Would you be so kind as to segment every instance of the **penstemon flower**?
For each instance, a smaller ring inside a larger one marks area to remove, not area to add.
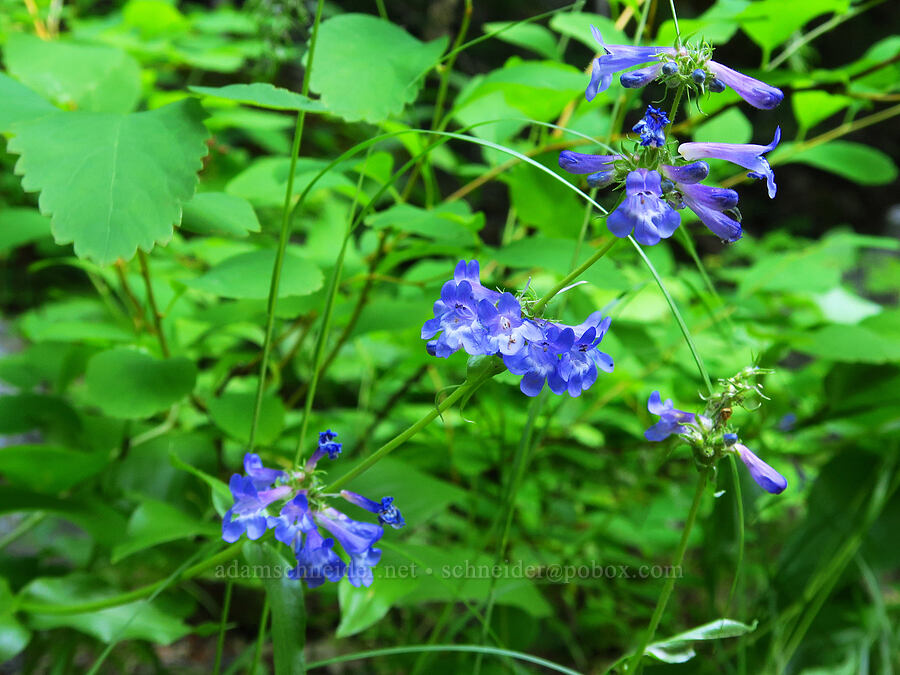
[[[268,529],[273,530],[275,539],[291,547],[298,565],[287,573],[290,579],[304,580],[311,589],[327,581],[337,582],[345,575],[353,586],[370,586],[374,579],[372,569],[380,559],[381,551],[373,546],[383,535],[382,523],[399,529],[406,523],[390,497],[385,497],[378,503],[355,493],[343,491],[341,497],[378,515],[379,524],[353,520],[328,504],[315,469],[318,461],[326,455],[333,460],[341,454],[342,444],[335,442],[336,433],[329,430],[319,433],[319,445],[302,470],[289,473],[264,467],[258,454],[245,454],[244,465],[247,475],[233,474],[230,485],[235,502],[223,518],[222,538],[229,543],[236,542],[245,531],[250,540],[259,539]],[[335,542],[339,543],[350,559],[349,565],[334,550]],[[276,516],[269,513],[275,503],[285,499]],[[333,537],[323,538],[319,526],[328,531]]]
[[[687,433],[687,427],[683,424],[694,422],[694,414],[675,409],[672,399],[666,399],[663,403],[659,391],[654,391],[649,398],[647,406],[649,412],[660,417],[659,421],[643,433],[647,440],[656,442],[664,440],[673,434]]]
[[[626,198],[607,218],[607,227],[617,237],[626,237],[633,232],[637,241],[645,245],[655,245],[663,238],[670,238],[680,224],[680,215],[662,198],[661,177],[658,172],[645,169],[636,169],[628,174],[626,180]]]
[[[764,154],[772,151],[779,144],[781,137],[780,127],[777,127],[773,140],[769,145],[747,144],[717,143],[689,142],[681,144],[678,149],[679,154],[686,160],[690,161],[708,158],[722,159],[738,165],[749,170],[748,176],[755,179],[766,180],[769,198],[775,198],[777,187],[774,180],[774,174]]]
[[[744,445],[738,442],[737,434],[724,434],[725,442],[740,458],[746,466],[753,480],[766,491],[773,494],[779,494],[787,488],[787,479],[762,460]]]

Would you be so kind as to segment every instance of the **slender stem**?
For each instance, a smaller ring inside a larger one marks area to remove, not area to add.
[[[304,126],[306,110],[298,111],[292,145],[290,163],[282,215],[282,219],[276,256],[272,274],[267,303],[267,315],[262,357],[247,451],[252,451],[254,447],[264,391],[270,353],[272,345],[272,336],[275,318],[275,310],[286,248],[290,235],[292,215],[291,203],[296,167]],[[307,59],[307,64],[303,77],[302,92],[305,97],[309,91],[310,74],[312,70],[319,27],[324,4],[324,0],[318,0]]]
[[[532,306],[532,314],[538,317],[544,308],[560,291],[568,286],[609,252],[616,244],[620,240],[617,238],[612,238],[605,246],[600,249],[581,265],[573,270],[546,294]]]
[[[231,598],[233,587],[233,581],[229,580],[226,584],[224,601],[221,616],[217,644],[215,660],[213,674],[219,675],[220,671],[223,652],[226,627],[230,606]]]
[[[377,8],[380,18],[384,20],[388,20],[387,12],[384,4],[384,0],[375,0]]]
[[[9,545],[14,542],[40,523],[48,516],[44,511],[38,511],[28,515],[13,529],[0,538],[0,550],[4,549]]]
[[[131,591],[98,600],[66,605],[46,604],[26,601],[20,603],[14,610],[37,614],[46,614],[61,615],[85,613],[122,605],[147,597],[168,584],[181,582],[195,577],[208,569],[231,559],[238,554],[243,543],[239,541],[216,554],[187,568],[173,579],[163,579]]]
[[[131,318],[135,329],[142,332],[144,323],[144,309],[132,290],[127,278],[125,268],[125,264],[121,261],[117,261],[114,265],[115,269],[123,290],[127,298],[134,310],[134,314]]]
[[[159,309],[152,286],[148,257],[144,250],[138,249],[138,257],[142,275],[145,285],[148,300],[160,347],[164,357],[169,358],[171,354],[162,324],[163,315]]]
[[[265,594],[262,612],[260,619],[258,634],[255,647],[253,660],[249,669],[249,675],[255,675],[262,657],[262,648],[265,640],[266,628],[268,621],[270,609],[270,604],[268,598]]]
[[[744,553],[745,526],[741,485],[740,482],[740,474],[738,470],[736,458],[734,453],[729,453],[729,459],[735,496],[735,508],[736,534],[738,542],[738,553],[734,578],[730,589],[725,611],[723,615],[728,616],[733,599],[738,587],[742,568]]]
[[[643,655],[647,647],[651,642],[664,612],[675,583],[675,575],[667,576],[649,625],[637,649],[632,656],[627,672],[636,674],[640,673]],[[679,568],[682,564],[691,532],[693,528],[706,485],[709,469],[705,469],[700,473],[694,496],[673,563],[673,569]]]
[[[473,0],[465,0],[465,5],[460,27],[445,64],[441,64],[441,78],[435,102],[435,106],[431,124],[432,129],[442,128],[446,125],[441,123],[442,114],[453,66],[459,53],[458,49],[467,34],[473,11]]]
[[[681,35],[674,0],[669,0],[672,15],[675,29],[677,42],[680,47],[681,44]]]

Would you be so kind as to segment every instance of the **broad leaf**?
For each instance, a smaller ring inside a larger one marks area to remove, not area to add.
[[[11,483],[23,485],[40,492],[57,493],[72,487],[101,471],[110,461],[109,453],[87,453],[53,445],[16,445],[0,449],[0,471]]]
[[[214,424],[223,431],[241,442],[248,443],[255,400],[255,394],[242,392],[226,392],[220,397],[207,401],[209,415]],[[268,445],[277,440],[284,425],[285,408],[280,398],[267,394],[263,399],[257,429],[257,442],[262,445]]]
[[[124,51],[115,47],[95,44],[89,45],[56,40],[48,41],[28,34],[11,32],[5,47],[4,56],[8,71],[18,79],[47,98],[67,108],[98,112],[127,113],[133,111],[141,95],[141,77],[139,64]]]
[[[211,269],[204,275],[188,283],[191,287],[206,291],[225,298],[244,299],[264,299],[268,297],[276,253],[275,249],[264,249],[240,254],[227,259]],[[304,258],[300,258],[287,252],[284,257],[279,289],[279,297],[299,296],[308,295],[318,290],[323,285],[323,274],[315,264]]]
[[[25,191],[41,192],[39,203],[42,213],[51,215],[53,233],[58,244],[74,243],[76,255],[104,264],[132,257],[138,247],[149,252],[155,244],[167,242],[181,217],[183,203],[193,196],[202,159],[207,154],[206,139],[208,134],[202,123],[204,114],[197,100],[188,99],[152,111],[128,114],[80,112],[59,113],[16,125],[7,150],[20,156],[15,171],[22,176]]]
[[[128,522],[125,541],[113,549],[112,562],[114,563],[136,552],[167,542],[203,534],[213,537],[218,535],[220,528],[216,525],[196,518],[164,502],[147,499],[136,508]]]
[[[336,637],[343,638],[353,635],[369,627],[384,617],[397,600],[414,589],[418,583],[417,579],[411,576],[413,565],[389,565],[393,575],[393,570],[405,569],[411,573],[408,578],[382,578],[385,570],[383,565],[381,570],[375,567],[376,579],[371,586],[357,588],[351,585],[347,579],[342,579],[338,587],[338,595],[341,613],[341,619],[336,631]]]
[[[254,208],[244,198],[221,192],[202,192],[194,195],[193,199],[184,204],[181,228],[199,234],[214,236],[246,237],[249,232],[260,232],[260,224]]]
[[[349,121],[362,120],[375,123],[400,113],[405,105],[415,100],[425,75],[435,64],[447,45],[447,37],[424,44],[393,23],[365,14],[342,14],[321,23],[311,79],[311,88],[321,94],[322,101],[327,109]]]
[[[824,144],[815,146],[790,155],[784,162],[789,163],[800,162],[836,174],[861,185],[881,185],[891,183],[897,178],[898,169],[891,157],[874,147],[849,141],[835,140]]]
[[[100,407],[103,412],[111,417],[131,419],[144,418],[163,411],[189,394],[193,389],[196,377],[196,367],[192,361],[184,357],[161,359],[142,352],[126,348],[117,348],[99,353],[88,362],[86,376],[87,391],[90,402]]]
[[[0,132],[8,132],[13,124],[34,119],[49,114],[60,112],[57,108],[32,90],[18,82],[4,73],[0,72],[0,99],[3,103],[0,107]]]
[[[556,59],[558,55],[556,39],[552,32],[543,26],[535,23],[491,22],[483,24],[483,30],[487,35],[503,30],[493,38],[536,52],[547,59]]]
[[[323,112],[328,109],[321,103],[301,94],[266,83],[253,83],[251,84],[234,84],[218,87],[190,86],[189,90],[195,93],[233,101],[240,103],[269,109],[317,112]]]

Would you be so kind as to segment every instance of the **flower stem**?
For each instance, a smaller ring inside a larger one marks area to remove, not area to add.
[[[249,436],[248,451],[252,452],[254,448],[272,343],[272,337],[275,318],[275,310],[286,248],[290,236],[292,216],[291,203],[296,167],[304,126],[306,110],[299,110],[297,116],[292,146],[291,156],[282,214],[282,219],[276,256],[272,274],[267,302],[267,315],[260,371]],[[308,95],[310,79],[324,0],[318,1],[311,37],[306,69],[303,77],[302,92],[304,96]]]
[[[147,297],[150,307],[155,329],[163,356],[169,358],[171,354],[162,324],[162,320],[163,316],[159,309],[152,286],[147,253],[139,248],[138,253],[139,262],[143,279],[145,284]]]
[[[614,238],[581,265],[573,270],[565,277],[544,296],[532,306],[532,311],[535,316],[539,315],[545,307],[560,291],[568,286],[610,251],[618,241],[618,238]]]
[[[675,575],[667,577],[659,597],[648,628],[642,639],[638,648],[634,653],[627,669],[629,673],[639,674],[642,666],[641,662],[646,648],[652,640],[664,612],[675,583]],[[691,532],[693,528],[706,485],[709,469],[704,469],[700,474],[694,496],[673,563],[673,569],[679,568],[682,564]]]

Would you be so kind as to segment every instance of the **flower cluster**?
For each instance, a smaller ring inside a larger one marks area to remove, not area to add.
[[[732,412],[732,405],[742,405],[746,396],[753,393],[761,396],[760,385],[748,381],[762,371],[755,368],[749,368],[732,378],[720,381],[723,391],[707,400],[705,414],[696,414],[676,409],[671,399],[662,400],[658,391],[654,391],[649,398],[647,406],[650,413],[660,418],[658,422],[644,432],[646,440],[657,442],[662,441],[673,435],[677,435],[692,446],[696,460],[703,466],[713,466],[718,459],[728,453],[737,454],[747,467],[753,480],[766,491],[773,494],[779,494],[787,488],[787,480],[781,474],[754,454],[747,446],[739,442],[737,433],[731,430],[729,422]]]
[[[258,454],[247,453],[244,458],[244,475],[234,474],[228,483],[235,503],[223,516],[222,537],[228,543],[236,542],[245,532],[249,540],[257,540],[268,530],[273,530],[275,539],[289,546],[293,551],[297,564],[288,574],[289,578],[305,581],[310,589],[321,585],[327,580],[335,583],[345,576],[354,587],[369,586],[373,581],[372,569],[380,560],[381,550],[373,546],[383,535],[382,524],[400,528],[406,523],[390,496],[377,502],[355,493],[344,490],[339,494],[347,501],[377,515],[378,524],[354,520],[327,504],[327,495],[322,493],[316,464],[324,455],[334,460],[341,454],[342,444],[335,442],[336,434],[329,430],[320,433],[318,447],[300,471],[287,472],[264,467]],[[336,540],[349,558],[349,563],[344,561],[333,548]],[[331,536],[323,537],[319,529],[323,527]]]
[[[502,293],[485,288],[481,283],[478,261],[459,261],[453,277],[442,286],[440,299],[434,303],[434,317],[424,323],[421,335],[426,341],[429,353],[444,359],[462,348],[470,356],[498,355],[509,371],[522,377],[519,389],[528,396],[537,396],[546,383],[555,394],[576,397],[592,386],[597,379],[599,371],[613,372],[613,359],[597,349],[610,325],[609,317],[604,318],[601,312],[594,312],[582,323],[575,326],[524,316],[520,301],[508,291]]]
[[[605,187],[615,183],[625,184],[625,198],[607,219],[608,228],[617,238],[632,235],[642,245],[654,245],[673,235],[681,221],[677,209],[688,207],[723,242],[733,243],[742,237],[741,216],[737,208],[738,194],[733,190],[700,184],[709,175],[709,165],[702,160],[711,158],[725,160],[748,170],[748,177],[766,181],[769,198],[774,198],[776,193],[774,174],[765,156],[780,143],[780,128],[776,129],[773,141],[769,145],[693,142],[680,144],[675,155],[667,146],[665,129],[671,122],[666,112],[649,105],[643,117],[632,129],[638,136],[638,144],[633,152],[599,155],[562,151],[559,157],[559,166],[572,174],[586,174],[589,187]],[[730,86],[751,105],[763,109],[775,108],[784,97],[781,91],[711,60],[712,49],[708,46],[671,48],[606,45],[598,31],[592,26],[595,37],[605,52],[594,61],[591,80],[586,92],[588,101],[609,86],[614,73],[635,66],[643,68],[622,74],[620,80],[625,87],[641,87],[656,79],[670,87],[703,92],[719,92]]]

